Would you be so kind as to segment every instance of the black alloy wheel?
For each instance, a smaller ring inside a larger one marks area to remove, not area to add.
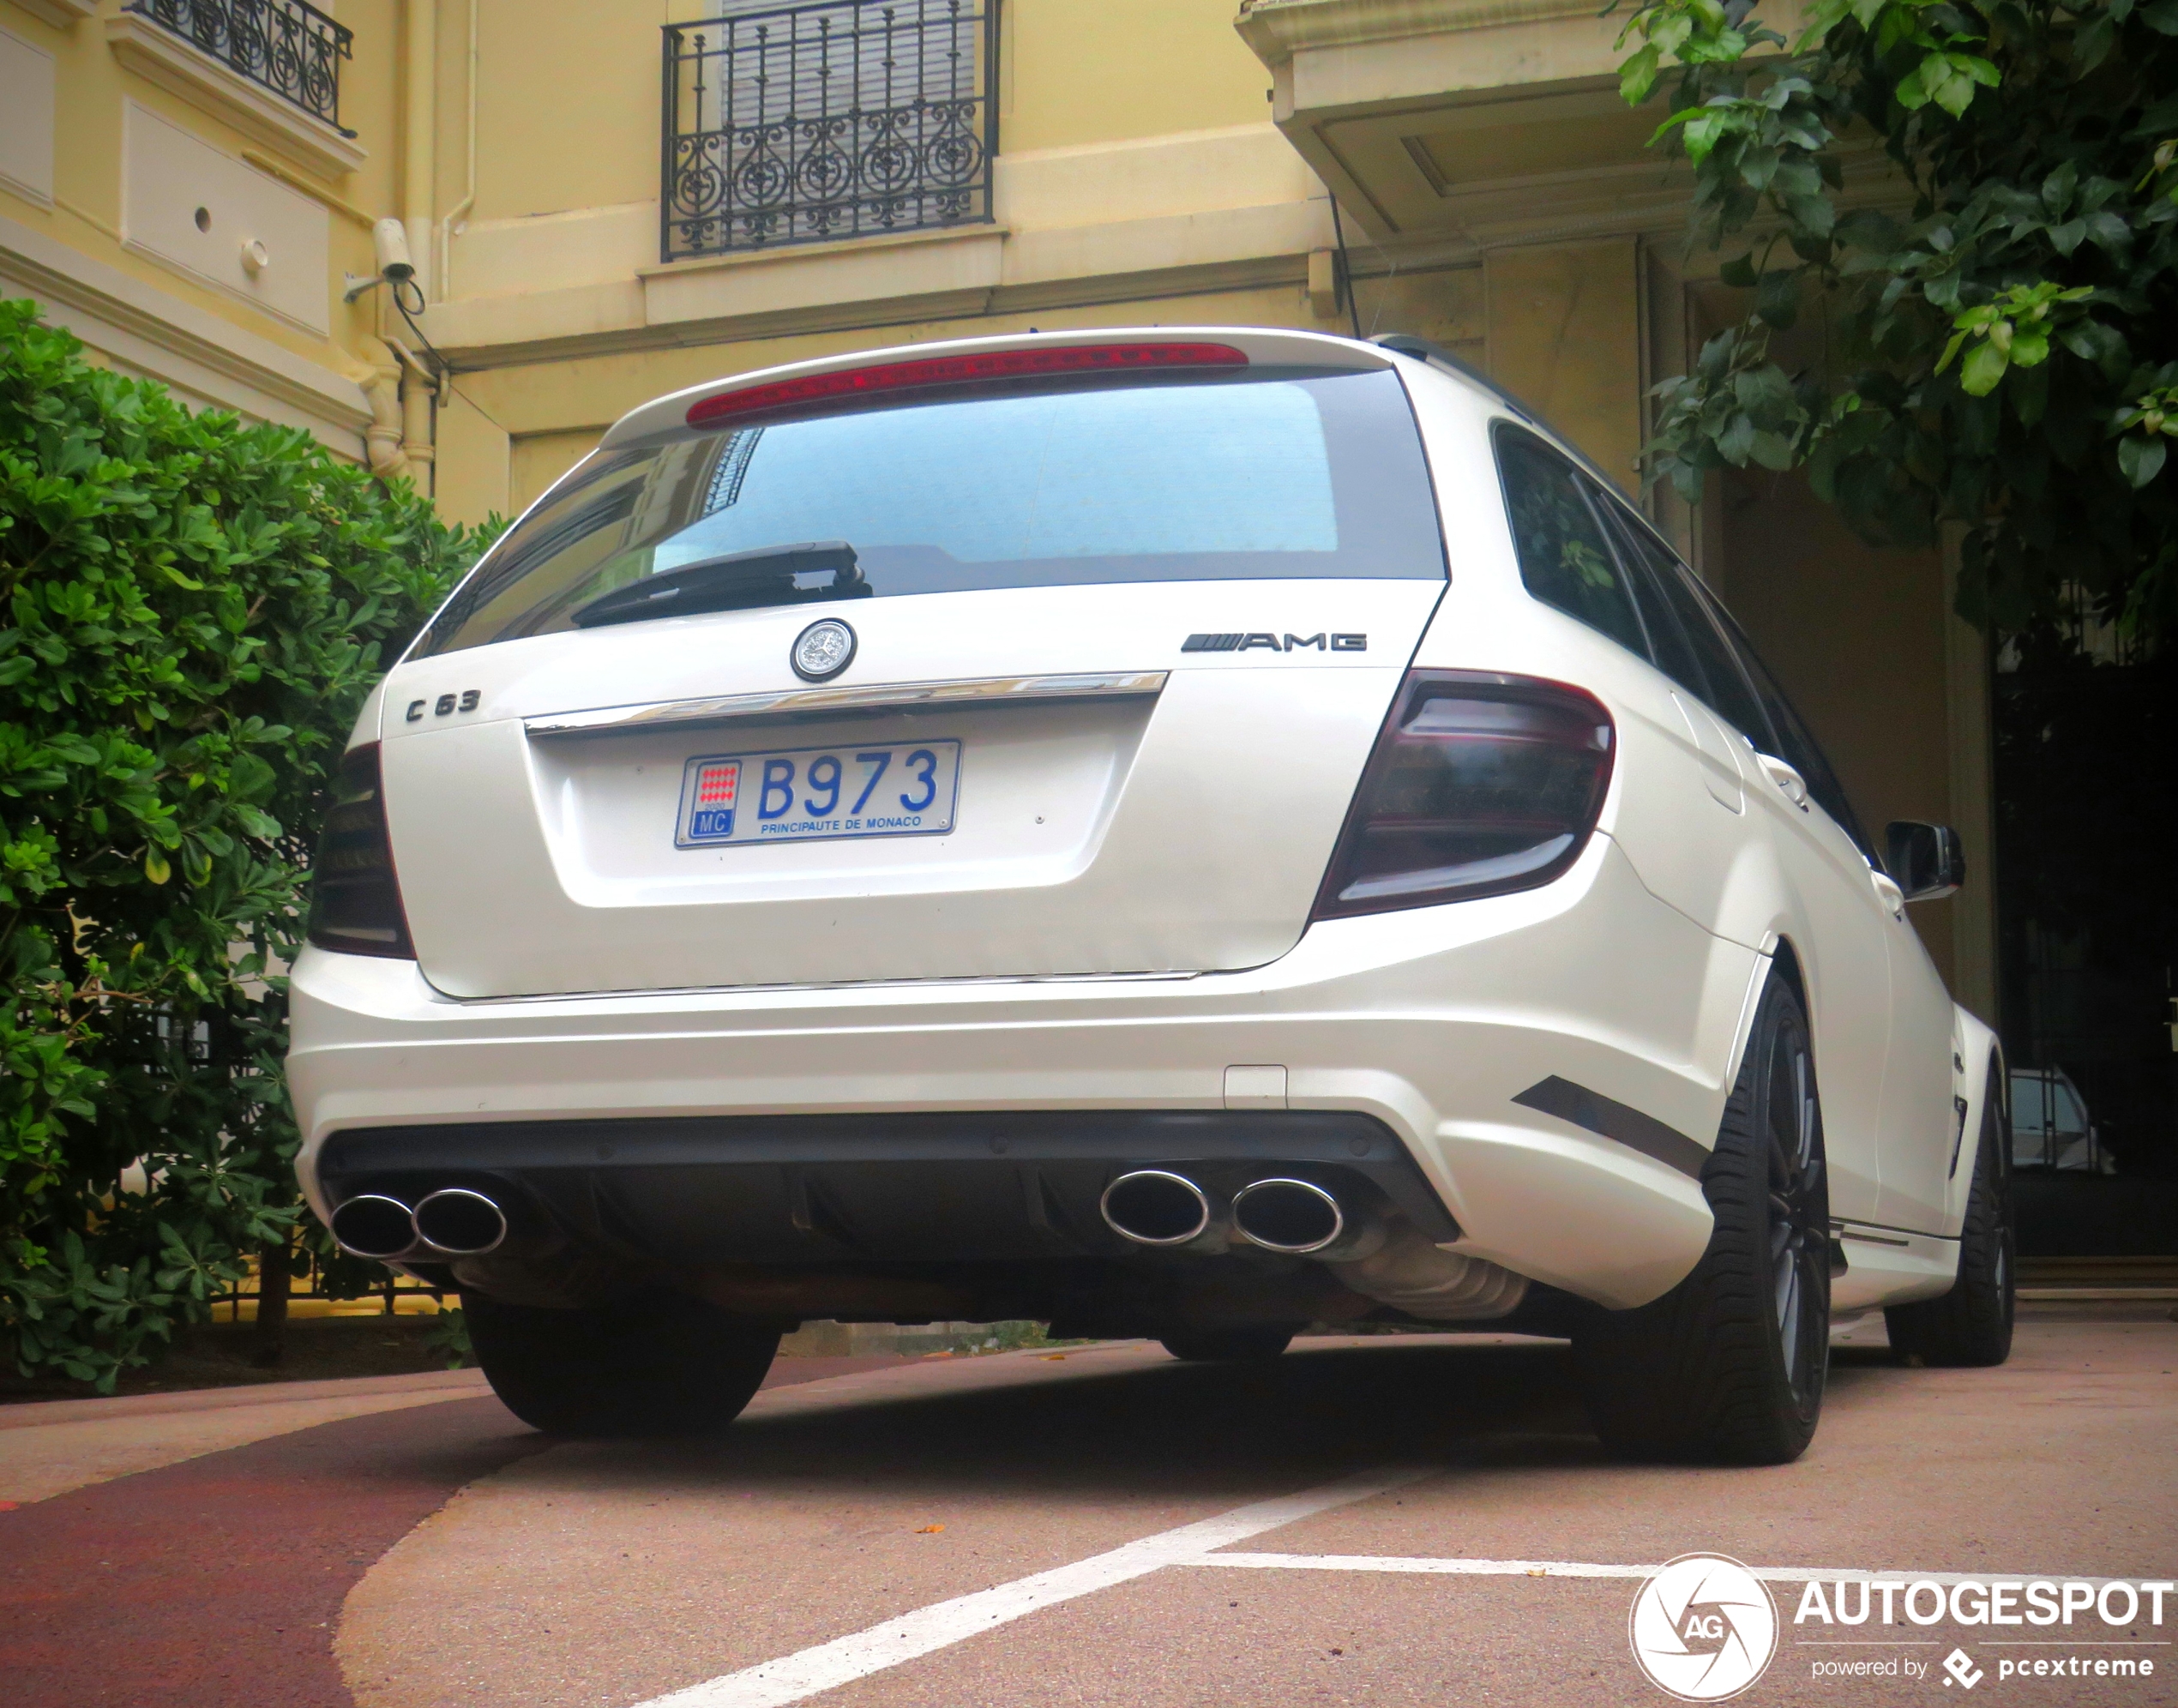
[[[1810,1051],[1804,1025],[1780,1028],[1767,1063],[1770,1083],[1763,1104],[1769,1148],[1768,1229],[1775,1312],[1782,1364],[1794,1398],[1811,1412],[1819,1408],[1827,1369],[1830,1308],[1830,1232],[1826,1170]]]
[[[1629,1457],[1750,1464],[1788,1463],[1804,1452],[1817,1426],[1827,1373],[1830,1317],[1829,1207],[1820,1105],[1808,1028],[1797,992],[1780,973],[1772,973],[1701,1184],[1715,1219],[1708,1248],[1691,1274],[1658,1300],[1627,1311],[1595,1311],[1574,1332],[1576,1362],[1587,1410],[1606,1446]]]

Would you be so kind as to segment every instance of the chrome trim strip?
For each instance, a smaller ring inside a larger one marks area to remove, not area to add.
[[[1155,671],[976,678],[944,682],[796,689],[719,697],[696,698],[524,719],[525,733],[532,737],[611,733],[637,733],[661,727],[749,718],[811,718],[847,712],[881,711],[1008,701],[1047,701],[1101,697],[1152,697],[1162,692],[1169,673]]]

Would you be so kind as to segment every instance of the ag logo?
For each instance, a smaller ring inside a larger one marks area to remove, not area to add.
[[[1671,1561],[1645,1582],[1636,1597],[1629,1621],[1629,1641],[1635,1661],[1651,1681],[1681,1700],[1710,1702],[1736,1696],[1760,1679],[1774,1655],[1778,1640],[1778,1615],[1767,1590],[1742,1565],[1724,1556],[1692,1553]]]

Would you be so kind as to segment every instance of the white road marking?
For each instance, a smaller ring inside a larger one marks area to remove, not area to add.
[[[1305,1492],[1245,1506],[1224,1514],[1134,1541],[1086,1560],[912,1611],[858,1633],[651,1699],[637,1708],[779,1708],[940,1650],[1039,1609],[1176,1565],[1200,1563],[1212,1551],[1324,1512],[1359,1502],[1437,1473],[1435,1466],[1365,1471]]]
[[[1235,1543],[1322,1513],[1360,1502],[1438,1473],[1438,1467],[1402,1467],[1362,1472],[1300,1494],[1269,1500],[1143,1538],[1083,1561],[913,1610],[855,1633],[635,1705],[637,1708],[780,1708],[971,1639],[1034,1611],[1174,1567],[1544,1579],[1643,1580],[1662,1566],[1544,1560],[1218,1552]],[[2043,1574],[1759,1567],[1748,1568],[1758,1579],[1782,1584],[1867,1578],[1875,1583],[2013,1581]],[[2142,1580],[2074,1579],[2094,1585]]]
[[[1642,1580],[1661,1569],[1663,1564],[1615,1564],[1561,1561],[1399,1556],[1317,1555],[1273,1553],[1212,1553],[1171,1563],[1190,1567],[1474,1576]],[[2037,1578],[2085,1583],[2099,1588],[2107,1584],[2125,1584],[2137,1588],[2143,1579],[2078,1578],[2061,1573],[2000,1573],[1985,1571],[1962,1573],[1886,1569],[1749,1567],[1751,1575],[1763,1581],[1785,1583],[1865,1579],[1874,1584],[1928,1582],[1948,1586],[1955,1584],[2025,1581]]]

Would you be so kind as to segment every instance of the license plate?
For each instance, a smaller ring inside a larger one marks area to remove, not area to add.
[[[910,743],[839,746],[782,751],[701,755],[686,761],[675,843],[683,848],[882,836],[946,833],[952,829],[962,749],[960,741],[925,741]]]

